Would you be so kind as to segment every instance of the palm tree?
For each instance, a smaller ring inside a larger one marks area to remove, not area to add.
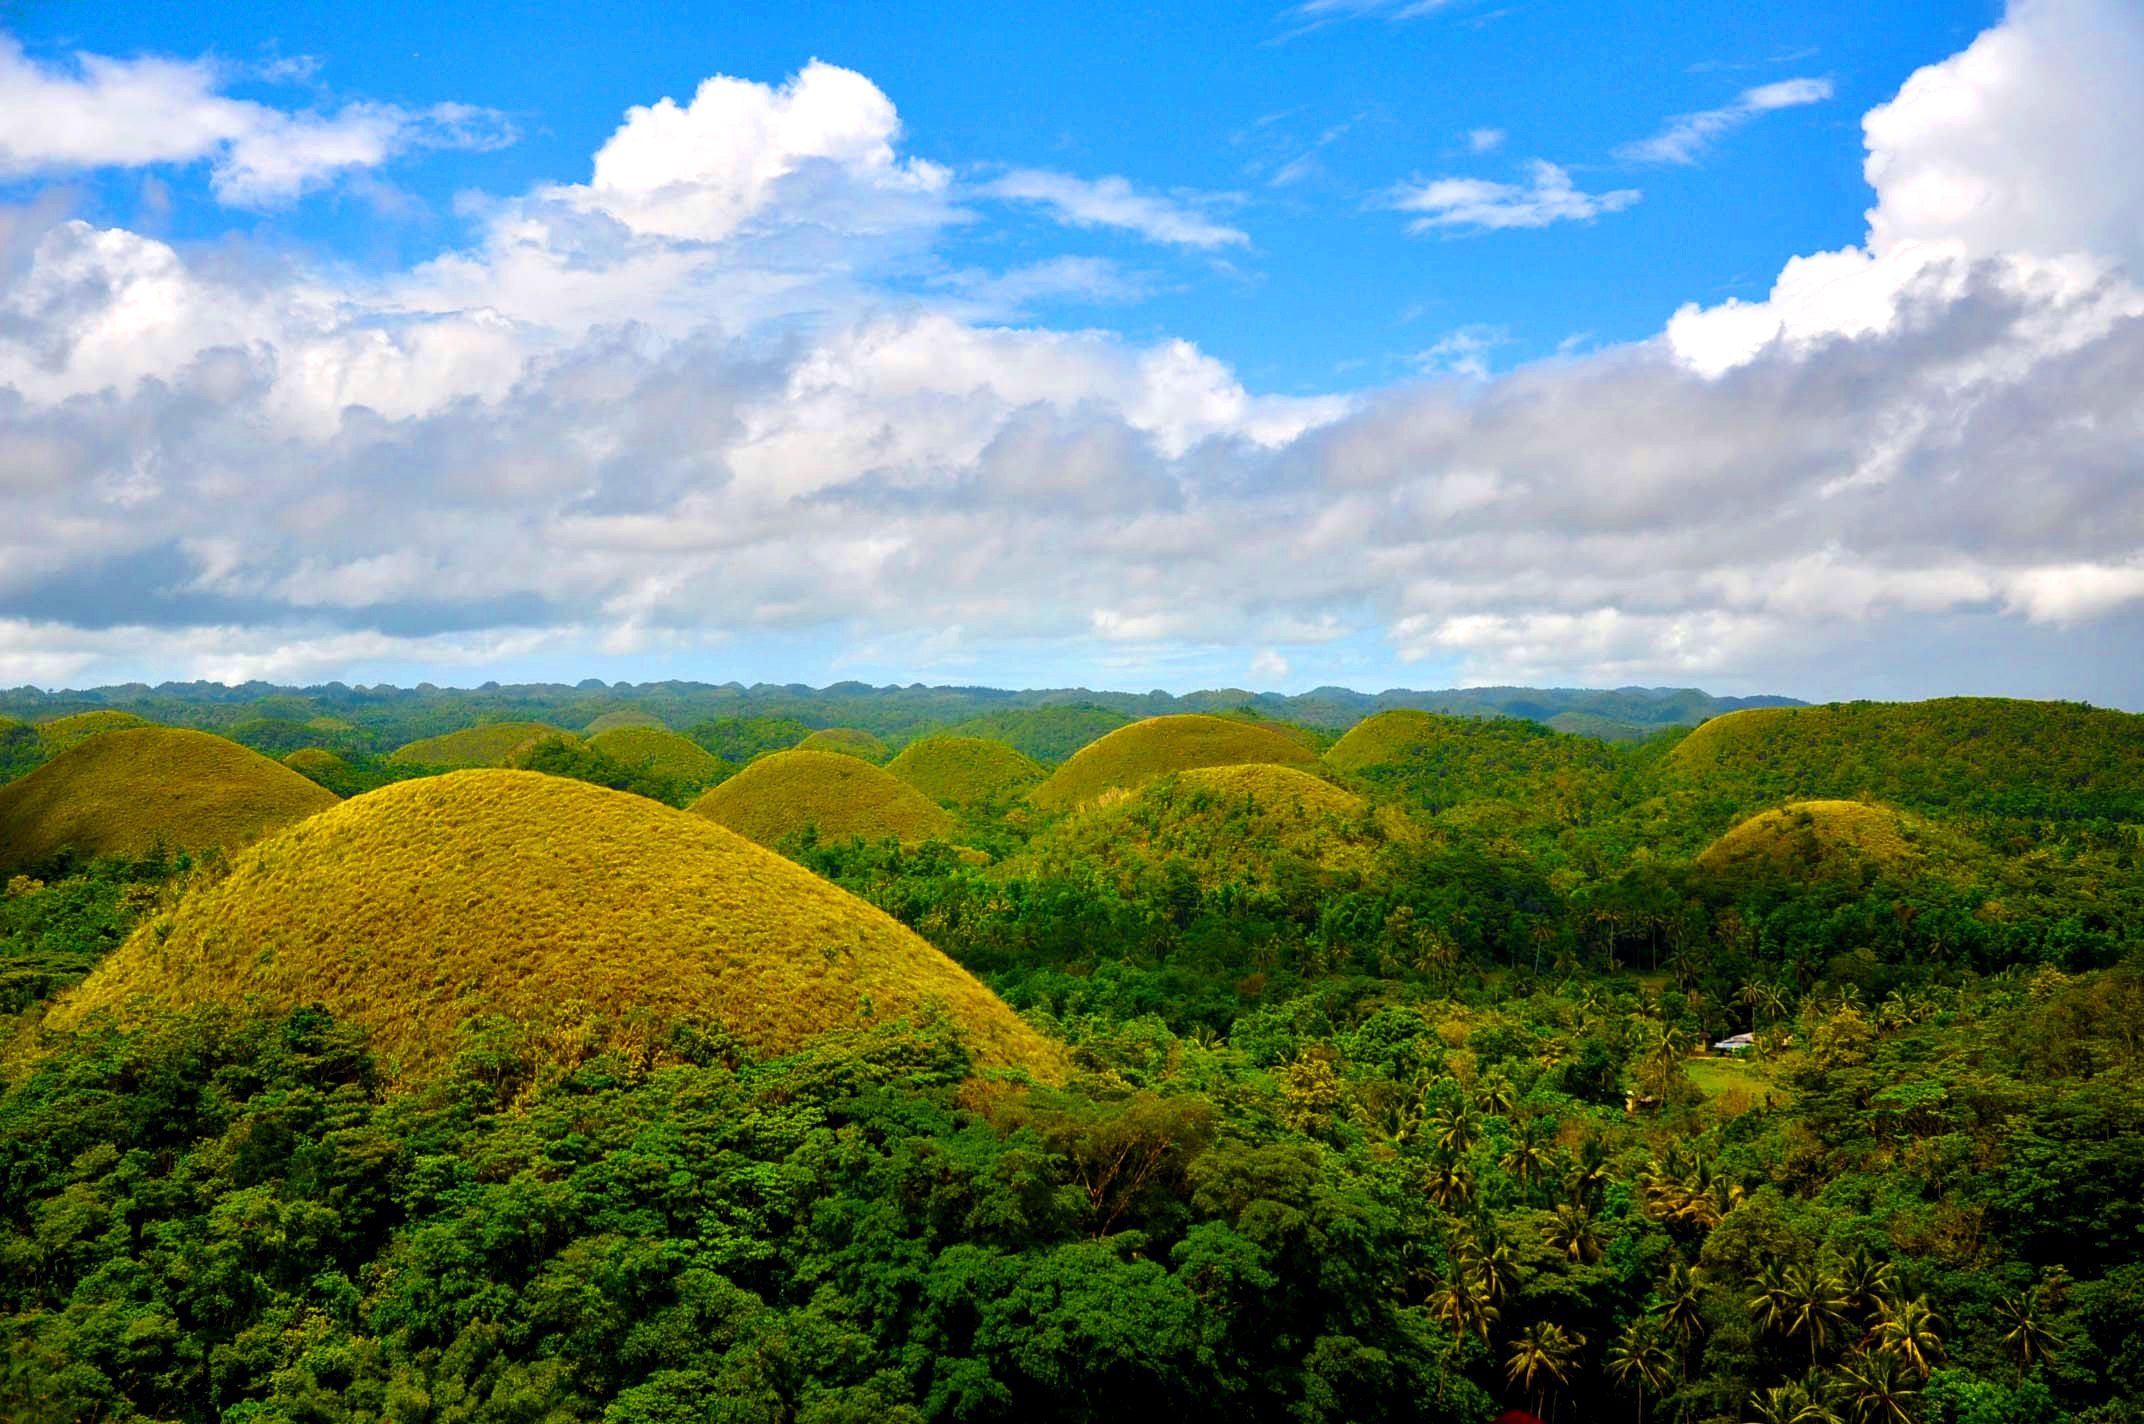
[[[1699,1270],[1679,1263],[1671,1264],[1667,1276],[1658,1291],[1662,1322],[1682,1343],[1685,1349],[1704,1333]]]
[[[1662,1341],[1662,1325],[1656,1317],[1647,1316],[1636,1319],[1625,1326],[1606,1356],[1606,1371],[1618,1387],[1633,1388],[1638,1400],[1638,1424],[1643,1424],[1646,1394],[1663,1391],[1672,1378],[1674,1360]]]
[[[1523,1184],[1529,1185],[1546,1172],[1549,1163],[1548,1140],[1552,1126],[1542,1117],[1524,1119],[1515,1127],[1511,1145],[1499,1161],[1502,1168]]]
[[[1438,1110],[1432,1120],[1433,1139],[1437,1147],[1446,1152],[1456,1155],[1465,1153],[1480,1136],[1481,1128],[1480,1118],[1464,1100],[1454,1100]]]
[[[1848,1300],[1849,1308],[1864,1315],[1879,1310],[1884,1300],[1891,1294],[1894,1281],[1894,1268],[1890,1262],[1877,1260],[1864,1249],[1858,1249],[1842,1263],[1838,1275],[1841,1287]]]
[[[1799,1382],[1791,1382],[1768,1390],[1748,1401],[1752,1424],[1840,1424],[1839,1416],[1818,1392]]]
[[[1941,1358],[1942,1346],[1937,1332],[1941,1322],[1924,1297],[1886,1304],[1873,1334],[1878,1351],[1897,1356],[1924,1381],[1929,1377],[1934,1361]]]
[[[1456,1340],[1471,1334],[1478,1335],[1486,1346],[1500,1312],[1481,1290],[1479,1280],[1474,1272],[1460,1268],[1429,1298],[1428,1307],[1431,1318],[1448,1327]]]
[[[1545,1394],[1550,1387],[1566,1385],[1585,1341],[1584,1335],[1551,1322],[1534,1321],[1512,1343],[1506,1365],[1507,1378],[1531,1392],[1538,1414]]]
[[[1920,1391],[1904,1361],[1896,1354],[1859,1352],[1839,1366],[1840,1393],[1849,1401],[1860,1424],[1911,1424],[1910,1402],[1917,1397]]]
[[[1449,1157],[1440,1157],[1432,1162],[1426,1185],[1427,1195],[1448,1212],[1464,1208],[1473,1198],[1474,1185],[1471,1174],[1464,1165]]]
[[[1594,1264],[1605,1253],[1595,1229],[1591,1214],[1580,1207],[1565,1204],[1556,1207],[1553,1220],[1542,1228],[1542,1237],[1546,1243],[1556,1248],[1575,1264]]]
[[[1815,1267],[1798,1265],[1788,1268],[1781,1278],[1785,1296],[1786,1320],[1783,1333],[1789,1338],[1802,1334],[1809,1340],[1811,1367],[1815,1365],[1816,1355],[1845,1322],[1846,1300],[1835,1278]]]
[[[2046,1362],[2056,1353],[2057,1343],[2046,1323],[2046,1303],[2040,1288],[2035,1288],[2005,1300],[1996,1307],[1999,1321],[2008,1327],[1999,1338],[2017,1355],[2021,1374],[2036,1364]]]
[[[1475,1095],[1480,1111],[1486,1114],[1509,1116],[1516,1103],[1516,1090],[1508,1078],[1500,1070],[1484,1076],[1477,1085]]]

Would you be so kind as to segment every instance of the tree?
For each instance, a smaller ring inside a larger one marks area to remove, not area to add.
[[[1839,1367],[1840,1394],[1851,1404],[1857,1424],[1911,1424],[1910,1404],[1921,1392],[1902,1356],[1886,1352],[1858,1352]]]
[[[1506,1363],[1506,1377],[1531,1393],[1537,1414],[1542,1411],[1544,1398],[1551,1388],[1567,1385],[1586,1341],[1583,1335],[1552,1322],[1534,1321],[1512,1342]]]
[[[1646,1394],[1664,1391],[1672,1377],[1674,1361],[1663,1341],[1663,1327],[1658,1317],[1644,1316],[1629,1322],[1620,1333],[1606,1356],[1606,1372],[1619,1387],[1633,1390],[1638,1399],[1638,1424],[1643,1424]]]
[[[1943,1351],[1937,1332],[1941,1321],[1923,1296],[1909,1300],[1886,1303],[1873,1334],[1878,1351],[1899,1357],[1924,1382]]]
[[[2006,1327],[1999,1338],[2017,1358],[2020,1374],[2051,1359],[2056,1352],[2057,1342],[2047,1323],[2046,1301],[2040,1288],[2035,1288],[2004,1300],[1997,1305],[1998,1321]]]

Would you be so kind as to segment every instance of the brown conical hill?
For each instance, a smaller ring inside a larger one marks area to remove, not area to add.
[[[412,742],[393,751],[387,759],[392,762],[439,767],[502,767],[520,753],[549,738],[559,738],[575,744],[580,739],[558,727],[536,722],[502,722],[485,724]]]
[[[689,739],[664,727],[635,724],[610,728],[591,737],[587,745],[620,764],[695,785],[704,785],[720,779],[732,766]]]
[[[160,847],[176,850],[237,849],[284,825],[335,805],[339,798],[297,772],[225,738],[189,729],[143,726],[93,734],[23,778],[0,788],[0,869],[43,860],[69,848],[84,856],[139,855]]]
[[[826,1032],[943,1009],[986,1065],[1058,1072],[1059,1051],[950,959],[876,908],[707,820],[637,797],[538,773],[478,769],[394,784],[302,822],[236,858],[226,878],[193,890],[170,914],[148,924],[51,1008],[48,1027],[74,1028],[96,1013],[250,1001],[278,1011],[314,1003],[367,1028],[392,1073],[419,1080],[458,1051],[458,1028],[474,1019],[503,1018],[522,1027],[548,1056],[570,1060],[607,1048],[660,1046],[679,1022],[711,1020],[762,1052],[782,1053]]]
[[[1367,875],[1378,852],[1391,841],[1415,834],[1402,817],[1390,811],[1374,815],[1363,798],[1307,772],[1288,766],[1254,764],[1204,768],[1159,778],[1136,790],[1106,792],[1054,824],[1005,868],[1013,876],[1033,866],[1099,867],[1129,886],[1172,863],[1185,866],[1207,890],[1229,882],[1271,886],[1291,867],[1344,876]]]
[[[951,816],[908,784],[857,757],[840,753],[794,749],[765,755],[700,797],[689,809],[758,842],[771,845],[811,825],[825,841],[859,838],[876,841],[891,836],[910,843],[946,834],[955,825]]]
[[[95,710],[63,716],[38,724],[37,731],[48,755],[57,755],[91,737],[111,731],[145,727],[151,724],[135,714],[117,710]]]
[[[1696,860],[1700,868],[1717,873],[1756,874],[1823,880],[1854,878],[1867,873],[1910,874],[1924,871],[1942,874],[1973,854],[1962,838],[1889,807],[1848,800],[1815,800],[1794,803],[1747,818],[1712,843]]]
[[[1248,721],[1197,714],[1182,714],[1150,718],[1113,731],[1078,751],[1029,796],[1044,811],[1073,807],[1111,789],[1135,787],[1164,774],[1217,766],[1251,764],[1315,766],[1319,759],[1316,750],[1288,731]]]
[[[839,727],[814,731],[798,742],[797,749],[846,754],[880,765],[886,760],[890,750],[880,738],[862,729]]]
[[[961,808],[1003,802],[1016,797],[1048,777],[1048,770],[1008,745],[976,737],[936,736],[913,741],[885,767],[888,773],[906,782],[940,805]]]

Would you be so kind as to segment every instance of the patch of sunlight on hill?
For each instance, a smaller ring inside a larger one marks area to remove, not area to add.
[[[0,791],[0,868],[39,862],[69,848],[83,856],[144,854],[159,847],[177,850],[240,847],[277,828],[337,804],[338,797],[293,770],[227,739],[188,729],[141,726],[92,735]]]
[[[487,1019],[513,1024],[545,1062],[568,1064],[612,1048],[659,1060],[674,1027],[711,1021],[759,1051],[783,1053],[827,1032],[942,1010],[964,1033],[982,1065],[1058,1075],[1061,1053],[965,971],[881,911],[710,821],[622,793],[534,773],[479,769],[394,784],[301,822],[235,858],[226,877],[191,891],[174,910],[146,924],[50,1011],[48,1028],[77,1028],[97,1015],[249,1001],[283,1011],[314,1002],[371,1031],[373,1044],[402,1079],[420,1079],[441,1066],[462,1024]]]
[[[69,715],[38,724],[38,732],[48,755],[56,756],[89,738],[110,731],[145,727],[151,724],[135,714],[116,710],[97,710]]]
[[[1162,775],[1208,767],[1263,763],[1300,766],[1316,766],[1319,754],[1299,737],[1281,729],[1248,721],[1197,714],[1182,714],[1145,719],[1110,733],[1079,751],[1031,794],[1030,801],[1043,810],[1065,810],[1113,789],[1135,787]]]
[[[1708,871],[1746,875],[1753,873],[1805,879],[1855,878],[1868,873],[1900,874],[1947,870],[1970,853],[1963,840],[1889,807],[1845,800],[1815,800],[1794,803],[1753,816],[1730,829],[1697,857],[1697,864]]]

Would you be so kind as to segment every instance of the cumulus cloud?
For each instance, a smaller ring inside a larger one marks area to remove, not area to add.
[[[1745,89],[1733,103],[1719,108],[1676,116],[1657,135],[1617,148],[1616,156],[1632,161],[1689,165],[1695,162],[1721,137],[1758,117],[1779,110],[1822,102],[1833,97],[1833,84],[1826,78],[1794,78]]]
[[[1121,176],[1108,176],[1091,180],[1049,170],[1017,169],[983,185],[980,193],[1002,200],[1040,205],[1057,221],[1074,227],[1114,229],[1129,232],[1156,243],[1206,249],[1248,245],[1247,233],[1215,221],[1193,206],[1172,197],[1139,190]]]
[[[1487,375],[1332,398],[1264,395],[1195,344],[990,323],[958,289],[901,295],[871,279],[869,259],[946,219],[889,112],[844,82],[853,127],[827,117],[768,141],[793,156],[762,170],[685,145],[668,181],[502,201],[470,248],[360,284],[291,266],[259,267],[42,214],[0,275],[0,681],[80,681],[119,667],[176,675],[328,676],[382,658],[474,668],[535,651],[568,656],[805,635],[992,667],[1007,649],[1046,647],[1061,665],[1157,670],[1204,650],[1279,681],[1378,647],[1441,680],[1556,682],[1696,681],[1732,690],[1865,691],[1911,667],[1917,692],[2043,675],[2038,688],[2144,702],[2132,652],[2144,630],[2144,311],[2117,197],[2051,187],[2069,167],[2121,175],[2143,70],[2102,63],[2133,15],[2125,0],[2039,0],[1868,117],[1873,207],[1867,246],[1789,263],[1770,302],[1685,311],[1660,338]],[[745,98],[792,123],[805,76]],[[842,278],[821,277],[805,234],[840,244]],[[1439,364],[1482,359],[1491,331],[1447,347]],[[797,133],[842,130],[816,157]],[[2062,150],[2046,167],[2024,161],[2032,142]]]
[[[494,112],[456,103],[415,110],[389,104],[357,102],[328,111],[291,112],[222,94],[230,74],[212,62],[152,58],[125,60],[78,54],[72,64],[44,65],[28,57],[16,39],[0,32],[0,176],[24,177],[102,168],[209,162],[212,192],[224,203],[245,207],[276,207],[349,173],[377,168],[404,151],[424,147],[486,149],[512,142],[512,125]]]
[[[1403,184],[1390,194],[1390,206],[1415,216],[1407,230],[1416,235],[1442,230],[1483,231],[1544,228],[1565,221],[1586,221],[1627,208],[1638,201],[1642,194],[1633,188],[1592,194],[1577,189],[1565,168],[1537,158],[1527,166],[1529,181],[1523,185],[1468,178],[1446,177]]]

